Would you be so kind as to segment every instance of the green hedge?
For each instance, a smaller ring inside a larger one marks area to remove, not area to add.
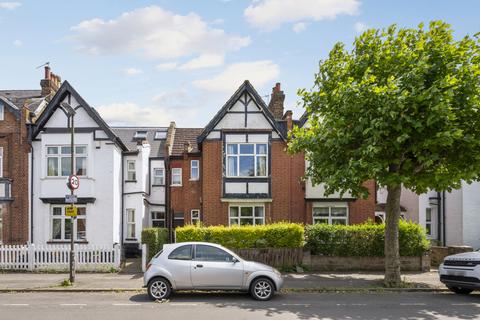
[[[252,226],[235,226],[229,227],[221,226],[199,227],[190,225],[182,227],[176,229],[176,242],[199,241],[203,241],[217,243],[231,249],[260,248],[289,248],[302,247],[304,242],[304,229],[302,225],[293,223],[276,223],[274,224]]]
[[[385,224],[364,223],[357,225],[337,225],[317,224],[307,226],[305,231],[306,239],[306,244],[313,254],[332,256],[384,256],[384,236]],[[400,221],[399,230],[400,256],[421,256],[430,247],[423,228],[416,223]]]
[[[142,230],[142,243],[146,244],[148,248],[148,261],[158,252],[162,249],[164,244],[168,242],[168,229],[164,228],[146,228]]]

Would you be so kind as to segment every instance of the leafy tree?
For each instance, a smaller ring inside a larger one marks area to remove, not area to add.
[[[291,152],[305,152],[309,164],[306,174],[314,184],[325,183],[327,193],[351,191],[354,196],[365,197],[369,193],[362,183],[370,179],[387,188],[385,243],[385,286],[397,286],[401,281],[400,272],[398,232],[400,212],[400,198],[402,185],[420,194],[430,189],[447,190],[460,187],[462,179],[468,182],[479,180],[480,164],[480,51],[479,34],[459,40],[454,39],[450,25],[440,21],[430,22],[428,30],[421,24],[416,29],[398,28],[395,24],[384,30],[368,30],[356,39],[352,50],[347,50],[344,44],[338,42],[331,51],[327,59],[320,61],[313,88],[309,91],[299,90],[308,118],[308,126],[293,129],[289,146]]]

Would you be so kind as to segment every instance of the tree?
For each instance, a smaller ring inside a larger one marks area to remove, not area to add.
[[[453,38],[451,26],[443,22],[435,21],[430,23],[427,31],[421,23],[417,29],[398,28],[395,24],[384,30],[368,30],[355,39],[353,49],[348,51],[342,43],[336,43],[327,59],[320,61],[313,88],[309,91],[299,90],[308,118],[308,126],[293,129],[289,146],[290,153],[305,152],[309,164],[305,173],[314,184],[325,183],[326,194],[351,192],[355,197],[366,197],[369,191],[361,184],[370,179],[387,188],[385,243],[385,286],[397,286],[401,283],[400,272],[398,226],[400,215],[400,198],[402,185],[420,194],[430,189],[447,190],[460,187],[461,181],[471,182],[480,179],[480,49],[479,34],[459,40]]]

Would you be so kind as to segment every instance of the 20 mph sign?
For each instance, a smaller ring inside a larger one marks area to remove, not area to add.
[[[79,185],[79,178],[75,175],[70,175],[67,180],[67,187],[71,190],[73,190],[78,189]]]

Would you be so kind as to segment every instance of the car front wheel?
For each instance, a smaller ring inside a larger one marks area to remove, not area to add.
[[[465,288],[459,287],[448,287],[448,289],[457,294],[465,294],[463,295],[469,294],[474,290],[472,289]]]
[[[171,291],[171,287],[169,282],[166,279],[162,278],[156,278],[151,281],[150,282],[148,286],[148,294],[150,299],[153,300],[158,300],[167,299],[170,295]]]
[[[250,293],[253,298],[257,300],[265,301],[269,300],[273,297],[274,293],[274,287],[273,282],[268,279],[264,278],[255,279],[250,288]]]

